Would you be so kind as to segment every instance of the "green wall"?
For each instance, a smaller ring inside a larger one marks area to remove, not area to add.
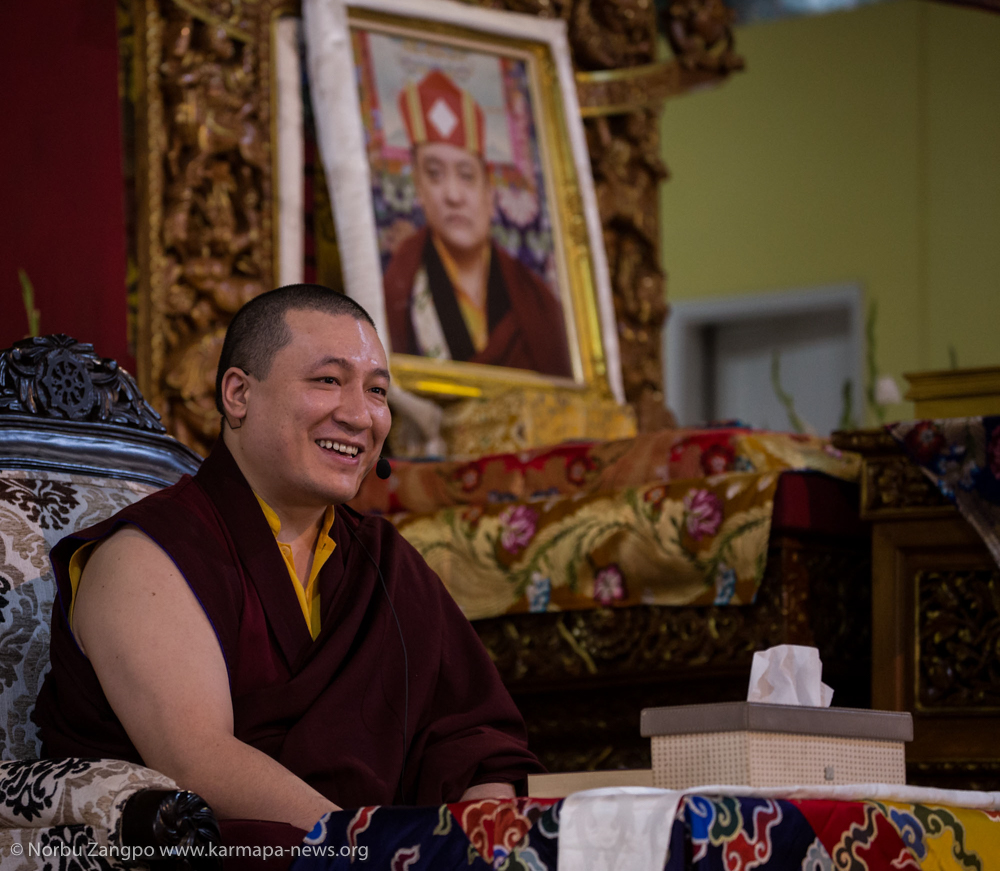
[[[960,366],[1000,365],[1000,15],[917,0],[895,0],[846,12],[746,26],[737,30],[737,47],[748,67],[717,88],[668,101],[662,116],[662,152],[672,174],[662,194],[662,236],[668,300],[679,301],[858,282],[878,308],[876,351],[879,370],[895,376],[904,392],[903,372],[949,366],[949,345],[955,348]],[[890,417],[911,416],[911,404],[890,407]]]

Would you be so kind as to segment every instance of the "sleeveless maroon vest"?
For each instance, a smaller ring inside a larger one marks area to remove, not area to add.
[[[210,619],[228,667],[236,737],[272,757],[343,808],[395,802],[435,804],[457,800],[468,786],[486,782],[521,782],[528,773],[543,770],[527,748],[523,722],[472,627],[424,560],[385,519],[361,516],[340,505],[330,534],[338,545],[320,572],[321,632],[312,640],[274,536],[235,460],[220,440],[196,475],[149,496],[107,520],[61,540],[51,553],[59,595],[53,610],[50,671],[39,696],[34,716],[40,727],[45,756],[90,756],[142,761],[104,695],[96,675],[70,631],[65,611],[70,600],[69,559],[81,544],[106,537],[126,524],[137,526],[171,557]],[[403,646],[375,564],[382,573],[402,629],[409,667],[405,676]],[[404,771],[404,699],[408,697]]]

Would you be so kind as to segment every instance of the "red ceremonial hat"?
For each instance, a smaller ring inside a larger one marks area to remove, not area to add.
[[[411,144],[415,146],[426,143],[442,142],[462,148],[482,157],[484,150],[485,121],[483,111],[467,91],[460,88],[446,75],[435,68],[417,84],[409,81],[398,96],[399,107]]]

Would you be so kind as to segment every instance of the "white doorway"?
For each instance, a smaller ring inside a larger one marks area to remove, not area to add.
[[[793,428],[787,410],[774,387],[772,366],[777,353],[780,388],[793,399],[795,412],[808,428],[824,436],[840,426],[845,410],[845,382],[851,382],[848,411],[856,422],[862,419],[864,383],[862,377],[863,329],[862,289],[854,284],[720,299],[704,302],[674,302],[664,335],[666,368],[667,402],[682,425],[698,425],[712,421],[737,419],[756,428],[788,431]]]

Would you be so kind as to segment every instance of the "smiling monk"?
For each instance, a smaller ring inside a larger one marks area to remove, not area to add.
[[[323,814],[336,808],[391,803],[428,804],[513,795],[514,785],[541,768],[526,747],[524,725],[477,636],[432,571],[386,520],[358,515],[345,506],[378,459],[390,426],[387,357],[369,315],[352,300],[320,286],[296,285],[261,295],[238,312],[227,332],[217,379],[217,403],[223,418],[222,435],[197,474],[142,500],[102,523],[67,537],[52,550],[60,595],[52,626],[52,667],[35,708],[46,755],[114,757],[145,763],[205,797],[221,819],[274,820],[309,829]]]

